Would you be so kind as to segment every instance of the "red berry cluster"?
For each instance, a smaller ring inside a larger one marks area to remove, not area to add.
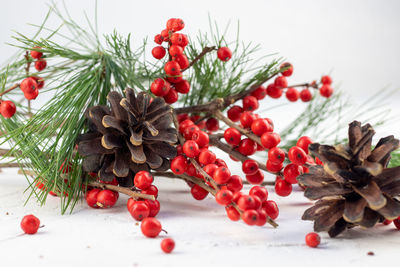
[[[399,230],[400,230],[400,215],[397,219],[391,220],[387,220],[383,221],[384,226],[385,225],[390,225],[393,221],[394,226]]]
[[[167,48],[169,56],[168,61],[164,64],[165,77],[155,79],[151,85],[150,89],[153,94],[160,97],[163,97],[168,104],[175,103],[178,99],[178,93],[187,94],[190,90],[190,85],[188,81],[183,79],[182,71],[189,67],[189,61],[184,52],[185,47],[187,46],[189,41],[186,35],[178,32],[182,30],[185,25],[182,19],[172,18],[167,21],[166,29],[162,30],[161,34],[157,34],[154,39],[155,43],[159,45],[152,49],[152,55],[159,60],[165,57],[166,53],[166,49],[162,44],[163,42],[167,43]]]
[[[86,201],[88,205],[89,206],[93,208],[109,208],[113,207],[116,203],[119,197],[119,193],[106,189],[103,190],[95,188],[88,191],[87,190],[86,197]]]

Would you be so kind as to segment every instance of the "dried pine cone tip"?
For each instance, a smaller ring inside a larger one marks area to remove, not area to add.
[[[309,151],[323,162],[324,166],[311,166],[309,172],[298,177],[299,183],[306,187],[305,196],[313,200],[318,200],[315,205],[304,212],[302,219],[314,221],[314,231],[327,231],[332,237],[338,235],[346,229],[356,226],[373,227],[376,223],[386,219],[391,220],[397,218],[400,214],[400,203],[398,199],[400,195],[400,166],[392,168],[387,168],[391,152],[399,147],[399,140],[391,136],[380,139],[372,151],[372,139],[376,131],[368,124],[361,126],[360,122],[355,121],[349,124],[349,143],[345,145],[330,146],[314,143],[309,146]]]
[[[89,108],[85,114],[89,124],[89,132],[79,136],[77,140],[79,153],[84,156],[83,167],[86,172],[98,172],[99,177],[107,182],[115,177],[129,179],[128,187],[132,182],[133,174],[141,170],[166,170],[169,166],[169,159],[176,157],[176,148],[172,145],[177,142],[177,134],[176,129],[172,127],[172,108],[161,98],[155,98],[152,102],[150,97],[147,93],[141,92],[136,95],[133,89],[127,88],[125,92],[125,97],[114,91],[109,93],[107,97],[110,107],[100,105]]]

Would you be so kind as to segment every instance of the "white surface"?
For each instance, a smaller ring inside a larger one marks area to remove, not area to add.
[[[46,206],[41,208],[32,200],[24,207],[26,182],[22,176],[16,174],[16,170],[6,170],[0,177],[0,266],[132,266],[249,266],[254,263],[258,266],[331,266],[369,266],[397,261],[400,242],[400,231],[395,230],[393,226],[378,226],[371,230],[351,230],[336,239],[329,238],[326,234],[322,234],[322,245],[315,250],[304,245],[304,236],[312,230],[312,223],[300,220],[303,211],[311,205],[303,196],[301,192],[296,192],[287,198],[276,197],[268,187],[270,194],[279,204],[281,213],[278,219],[279,226],[276,230],[269,226],[259,227],[251,227],[239,222],[231,222],[225,215],[224,208],[220,206],[210,197],[200,203],[191,197],[187,186],[182,181],[160,178],[155,181],[160,190],[161,211],[157,217],[168,234],[162,233],[158,239],[148,239],[142,235],[139,227],[131,217],[126,209],[126,198],[121,196],[115,208],[107,210],[96,210],[87,207],[85,203],[79,204],[73,214],[61,216],[59,212],[59,198],[49,197]],[[35,214],[45,226],[35,235],[21,235],[20,221],[23,216],[31,213]],[[160,242],[164,236],[171,236],[176,242],[176,248],[172,254],[166,255],[160,250]],[[367,256],[368,251],[373,251],[376,256]]]

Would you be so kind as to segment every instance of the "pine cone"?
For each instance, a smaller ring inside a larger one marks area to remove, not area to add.
[[[169,169],[169,159],[175,157],[177,152],[173,144],[177,143],[177,133],[175,128],[171,127],[172,119],[172,108],[166,104],[163,98],[156,98],[151,102],[151,98],[147,93],[141,92],[136,97],[133,89],[125,89],[125,99],[117,91],[110,92],[107,97],[111,107],[101,105],[88,108],[85,115],[89,123],[89,132],[79,136],[77,141],[79,154],[85,157],[83,161],[83,171],[98,173],[99,178],[104,181],[112,181],[115,176],[121,186],[132,186],[134,174],[141,170],[151,170],[163,171]]]
[[[392,168],[387,168],[391,152],[399,147],[399,141],[391,135],[380,140],[371,152],[372,138],[376,131],[368,124],[361,127],[360,122],[354,121],[349,126],[349,143],[345,145],[331,146],[314,143],[309,146],[309,151],[323,162],[324,166],[312,166],[307,173],[298,177],[298,182],[306,187],[304,195],[309,199],[318,200],[315,205],[304,212],[302,219],[314,221],[314,231],[327,231],[331,237],[336,236],[348,228],[359,226],[369,228],[385,219],[392,220],[400,216],[400,166]]]

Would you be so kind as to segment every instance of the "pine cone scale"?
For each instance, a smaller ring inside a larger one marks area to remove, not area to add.
[[[360,199],[352,201],[350,200],[346,201],[345,204],[344,210],[343,217],[347,222],[354,223],[362,221],[364,213],[365,207],[367,206],[367,202],[364,198],[360,198]]]

